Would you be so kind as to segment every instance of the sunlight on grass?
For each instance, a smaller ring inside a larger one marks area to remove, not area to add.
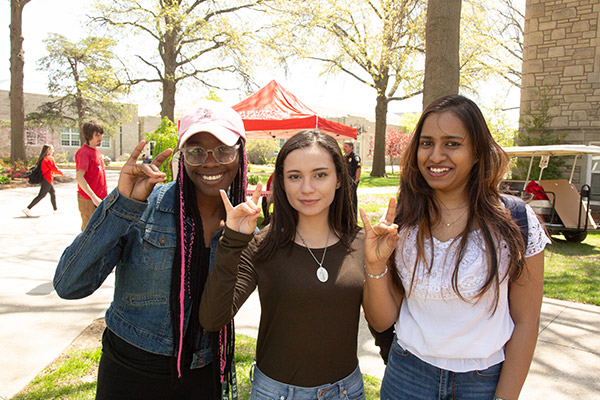
[[[101,348],[91,350],[75,351],[67,354],[66,358],[59,360],[48,367],[44,370],[25,388],[23,392],[13,397],[13,400],[71,399],[75,400],[94,399],[96,386],[96,373],[97,367],[101,354]]]
[[[76,351],[68,353],[66,357],[57,360],[45,369],[19,394],[12,400],[42,400],[51,399],[90,400],[95,398],[97,367],[101,354],[101,348],[97,349]],[[249,400],[251,387],[249,375],[250,368],[254,360],[256,344],[256,339],[243,335],[236,335],[235,355],[239,400]],[[381,380],[370,376],[364,375],[366,399],[378,399]]]
[[[581,243],[566,242],[562,236],[558,235],[552,237],[553,243],[547,246],[545,260],[544,285],[544,295],[549,297],[591,304],[600,305],[600,268],[600,231],[589,231],[586,239]]]

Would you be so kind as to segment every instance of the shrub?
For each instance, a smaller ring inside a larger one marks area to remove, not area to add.
[[[0,176],[0,184],[9,184],[11,181],[9,177],[7,176]]]
[[[248,141],[246,145],[247,159],[250,164],[258,164],[263,165],[268,163],[268,160],[272,159],[275,153],[279,148],[277,139],[254,139]]]
[[[153,141],[155,142],[153,153],[153,158],[165,150],[170,148],[175,150],[178,142],[177,128],[175,124],[170,121],[168,117],[163,117],[159,126],[153,133],[146,133],[145,138],[146,142]],[[160,166],[160,170],[166,174],[165,183],[172,181],[173,177],[171,166],[172,155]]]
[[[252,185],[256,185],[260,180],[260,177],[257,175],[247,175],[247,178],[248,184]]]
[[[68,161],[68,152],[63,152],[59,153],[54,153],[53,157],[54,157],[56,163],[67,163]]]

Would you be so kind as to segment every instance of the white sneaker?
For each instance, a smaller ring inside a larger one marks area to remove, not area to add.
[[[29,208],[25,208],[21,211],[28,217],[32,217],[32,213],[31,215],[30,210]]]

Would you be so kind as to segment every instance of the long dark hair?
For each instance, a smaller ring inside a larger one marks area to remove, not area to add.
[[[196,201],[196,197],[194,184],[188,175],[184,163],[184,155],[180,154],[175,194],[177,237],[177,244],[175,252],[171,276],[170,297],[170,309],[173,337],[174,374],[181,378],[182,351],[193,351],[193,341],[200,335],[210,335],[209,339],[215,354],[211,367],[215,378],[220,376],[221,387],[224,382],[232,383],[231,367],[234,354],[234,333],[233,320],[217,333],[207,333],[200,327],[198,316],[199,304],[209,272],[209,264],[201,262],[211,254],[205,254],[202,222]],[[229,189],[229,198],[232,204],[236,205],[246,201],[245,197],[247,162],[244,143],[241,139],[238,160],[238,171]],[[184,333],[182,325],[184,297],[193,298],[188,331],[184,343]]]
[[[39,165],[48,154],[49,151],[52,146],[53,145],[48,144],[44,144],[42,147],[40,154],[36,162],[36,165]]]
[[[524,267],[524,256],[526,247],[519,229],[506,208],[502,206],[498,186],[508,167],[508,156],[494,140],[479,108],[474,102],[460,95],[453,95],[440,98],[432,102],[425,110],[418,121],[414,134],[402,159],[402,168],[397,213],[395,220],[399,227],[418,226],[417,243],[418,254],[409,291],[414,284],[416,265],[420,259],[425,261],[424,241],[431,237],[432,227],[440,220],[440,207],[433,197],[434,191],[420,173],[417,158],[422,128],[426,118],[433,114],[450,113],[459,118],[468,132],[476,161],[468,176],[467,191],[469,211],[466,227],[459,235],[458,255],[452,278],[453,289],[461,299],[465,300],[458,288],[458,269],[466,249],[468,233],[477,227],[481,230],[486,247],[489,267],[485,282],[476,297],[478,299],[492,287],[494,291],[494,310],[497,304],[500,279],[498,263],[494,238],[502,238],[506,241],[510,254],[510,261],[508,272],[510,279],[514,280],[519,277]],[[433,247],[431,256],[433,261]]]
[[[294,240],[298,218],[298,213],[290,204],[287,198],[284,187],[284,162],[288,155],[294,150],[307,148],[313,146],[319,146],[330,154],[334,164],[340,186],[336,189],[334,198],[329,208],[328,219],[329,226],[346,247],[350,248],[351,243],[358,228],[351,201],[350,182],[345,161],[338,144],[335,139],[317,129],[302,131],[296,134],[284,143],[277,157],[272,185],[273,203],[273,211],[267,233],[258,248],[257,256],[259,260],[270,258],[276,250],[286,245]]]

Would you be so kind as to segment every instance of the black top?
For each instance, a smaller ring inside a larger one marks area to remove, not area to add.
[[[356,182],[356,173],[357,169],[361,168],[361,157],[353,152],[351,152],[351,153],[345,156],[348,172],[349,175],[352,181],[352,182]]]

